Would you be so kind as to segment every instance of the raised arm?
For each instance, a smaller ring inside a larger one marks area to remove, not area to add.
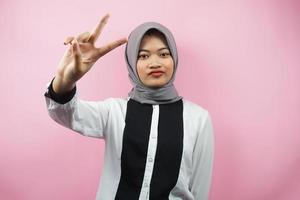
[[[93,102],[84,101],[77,98],[77,94],[75,85],[77,81],[87,73],[98,59],[110,51],[119,46],[127,42],[127,38],[122,38],[99,48],[95,47],[95,43],[107,21],[109,16],[105,15],[92,33],[86,32],[81,34],[77,37],[67,37],[64,43],[65,45],[69,44],[70,45],[61,60],[55,77],[50,84],[46,93],[45,94],[48,112],[51,118],[60,124],[84,135],[93,137],[104,138],[104,134],[110,110],[111,99],[107,99],[103,101]]]

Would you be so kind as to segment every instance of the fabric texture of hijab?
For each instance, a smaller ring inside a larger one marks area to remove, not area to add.
[[[178,61],[178,57],[176,45],[174,38],[171,32],[164,26],[158,23],[154,22],[147,22],[140,25],[132,31],[129,36],[128,41],[126,45],[125,56],[129,73],[129,78],[133,86],[132,90],[128,93],[129,97],[141,103],[152,104],[162,104],[173,103],[183,98],[178,95],[173,83],[175,76],[177,68]],[[140,80],[138,76],[136,67],[140,44],[146,32],[151,29],[155,29],[162,33],[165,37],[172,57],[174,62],[174,70],[173,75],[171,79],[168,83],[161,87],[157,88],[150,88],[144,85]]]

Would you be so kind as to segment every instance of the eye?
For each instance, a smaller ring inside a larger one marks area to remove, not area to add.
[[[171,55],[170,54],[169,52],[163,52],[159,55],[164,58],[165,58]]]
[[[138,57],[138,59],[143,59],[141,60],[146,59],[150,56],[146,54],[139,54]]]

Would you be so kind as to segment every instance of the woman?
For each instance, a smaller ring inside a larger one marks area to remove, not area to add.
[[[127,200],[143,199],[158,200],[170,199],[199,200],[208,199],[212,171],[213,157],[213,131],[209,113],[203,108],[179,96],[173,84],[176,72],[178,60],[175,42],[171,32],[159,23],[149,22],[142,24],[132,31],[128,39],[121,39],[97,49],[94,45],[108,19],[108,14],[101,21],[93,33],[83,33],[76,38],[70,37],[66,39],[65,44],[71,44],[60,63],[57,74],[49,86],[45,95],[49,115],[60,124],[86,136],[103,138],[106,143],[103,173],[96,200],[110,200],[114,199]],[[128,98],[109,98],[103,101],[95,102],[89,102],[78,99],[75,84],[91,67],[102,55],[127,42],[125,56],[129,73],[129,77],[133,86]]]

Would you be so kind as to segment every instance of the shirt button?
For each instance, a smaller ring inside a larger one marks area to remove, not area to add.
[[[148,187],[148,183],[144,183],[144,187]]]
[[[149,162],[153,162],[153,160],[151,157],[149,158],[148,159]]]
[[[154,135],[152,135],[151,138],[154,139],[157,137]]]

